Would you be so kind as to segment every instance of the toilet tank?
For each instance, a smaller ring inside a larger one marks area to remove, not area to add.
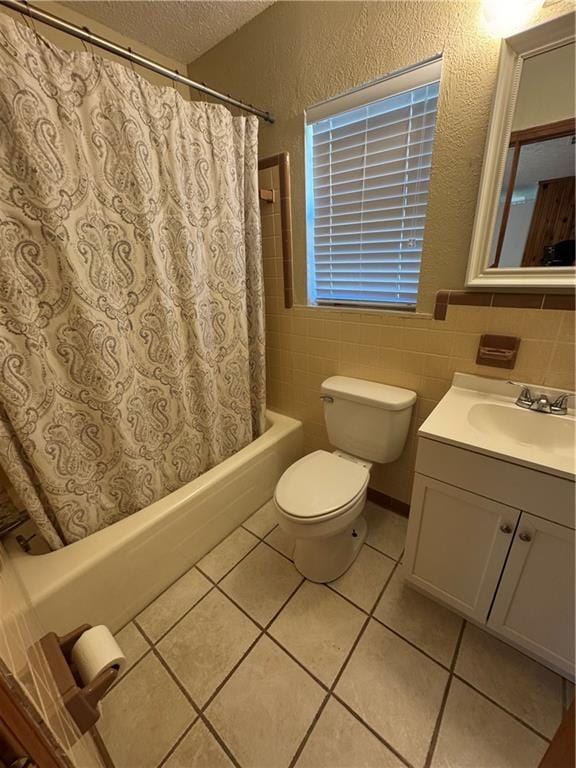
[[[406,389],[358,379],[340,376],[327,378],[321,385],[322,397],[324,404],[324,416],[330,443],[335,447],[360,458],[379,463],[387,463],[395,461],[402,453],[406,440],[416,393]]]

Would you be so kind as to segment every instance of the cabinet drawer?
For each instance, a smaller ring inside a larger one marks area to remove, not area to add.
[[[575,496],[575,486],[574,482],[532,469],[426,438],[419,437],[416,472],[488,498],[496,498],[498,502],[514,507],[571,528],[576,528]]]

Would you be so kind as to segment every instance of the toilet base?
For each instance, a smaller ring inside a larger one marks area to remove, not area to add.
[[[333,581],[343,575],[350,567],[356,558],[366,537],[367,531],[367,524],[365,518],[361,515],[343,531],[333,536],[324,538],[296,539],[294,553],[294,564],[297,569],[306,579],[318,583],[325,583]]]

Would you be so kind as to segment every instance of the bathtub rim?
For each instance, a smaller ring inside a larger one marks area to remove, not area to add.
[[[15,533],[6,535],[2,543],[33,604],[40,604],[61,587],[66,587],[72,579],[80,577],[96,564],[122,549],[154,535],[165,526],[173,515],[198,497],[217,489],[218,483],[278,442],[291,433],[302,431],[302,422],[271,410],[266,410],[266,429],[264,433],[232,456],[175,491],[122,520],[60,549],[41,554],[25,553],[15,539]]]

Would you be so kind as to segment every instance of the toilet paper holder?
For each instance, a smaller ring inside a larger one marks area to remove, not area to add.
[[[114,668],[106,669],[88,684],[84,685],[75,671],[70,656],[73,647],[82,634],[91,628],[91,624],[83,624],[62,637],[53,632],[48,633],[38,641],[45,657],[63,702],[82,735],[93,727],[101,716],[97,705],[117,678],[119,673],[118,669]]]

